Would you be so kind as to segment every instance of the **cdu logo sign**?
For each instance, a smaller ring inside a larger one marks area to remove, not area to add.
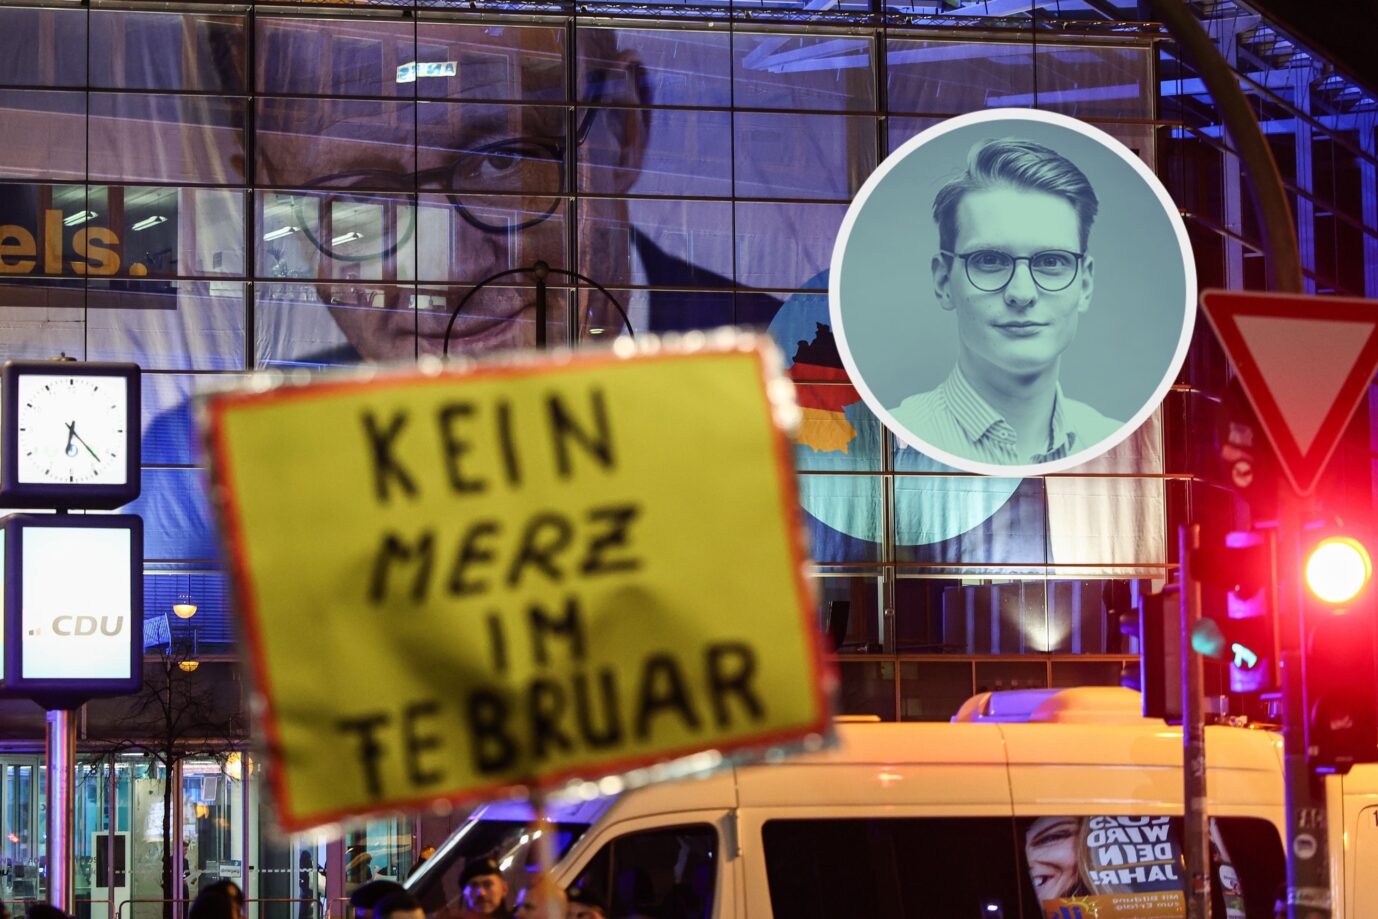
[[[125,616],[103,616],[99,617],[84,615],[63,615],[54,618],[49,628],[52,635],[64,637],[83,637],[98,634],[110,637],[119,636],[123,630]],[[26,630],[29,637],[38,637],[44,635],[44,630],[40,625]]]

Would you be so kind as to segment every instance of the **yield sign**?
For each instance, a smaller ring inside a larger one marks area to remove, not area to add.
[[[1202,292],[1201,303],[1286,474],[1299,495],[1311,493],[1378,367],[1378,301],[1350,298],[1211,290]]]

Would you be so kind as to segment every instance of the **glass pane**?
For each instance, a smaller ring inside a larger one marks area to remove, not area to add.
[[[314,278],[344,281],[385,281],[412,280],[416,266],[416,210],[413,197],[400,194],[304,192],[258,192],[255,197],[257,265],[261,277],[273,280]],[[328,303],[333,296],[345,296],[344,291],[322,291],[322,299]]]
[[[420,217],[417,271],[424,282],[480,282],[497,273],[532,266],[541,259],[554,269],[567,270],[565,199],[537,195],[511,196],[468,194],[447,196],[420,195]],[[627,258],[625,246],[620,252],[611,249],[599,250],[602,259]],[[608,270],[589,272],[595,279],[607,284]],[[561,275],[550,278],[555,286],[569,281]],[[591,229],[587,221],[582,229]]]
[[[255,138],[257,150],[257,179],[260,183],[280,186],[357,188],[378,191],[411,189],[415,182],[409,177],[416,169],[416,116],[415,103],[353,100],[271,98],[258,100]]]
[[[209,504],[207,481],[204,470],[197,468],[144,468],[141,473],[141,496],[126,506],[123,512],[137,514],[144,519],[144,559],[146,563],[165,562],[192,562],[219,565],[220,550],[217,531]],[[197,612],[201,622],[210,619]],[[166,613],[166,607],[154,612]]]
[[[737,203],[736,213],[738,284],[768,289],[825,288],[822,272],[828,268],[837,232],[847,207],[840,204]]]
[[[608,68],[616,51],[626,56],[623,66],[634,63],[640,66],[642,103],[660,106],[694,106],[706,108],[725,108],[731,105],[732,94],[729,46],[732,36],[723,31],[701,31],[690,28],[636,29],[606,29],[582,28],[578,33],[580,48],[579,71],[582,101],[588,101],[589,71]],[[651,140],[653,147],[670,146],[674,142],[670,138],[665,145],[653,134]]]
[[[245,48],[244,19],[239,16],[98,10],[91,10],[90,72],[92,86],[104,88],[242,93],[245,83]]]
[[[729,202],[647,200],[623,202],[613,200],[587,199],[581,202],[585,219],[595,220],[616,238],[609,241],[605,236],[602,243],[614,252],[624,252],[633,244],[647,284],[660,287],[730,287],[733,270],[732,231],[732,206]],[[608,263],[605,279],[598,274],[597,266],[587,263],[579,269],[605,285],[635,283],[635,263]]]
[[[1012,827],[1008,818],[877,818],[867,819],[768,820],[762,830],[771,906],[775,915],[812,919],[835,916],[942,917],[1019,917],[1021,892],[1012,845]]]
[[[299,19],[264,16],[257,18],[257,83],[260,92],[366,96],[415,96],[416,77],[398,69],[416,62],[413,23],[406,21],[328,19],[316,17]]]
[[[244,248],[244,195],[240,190],[129,186],[109,188],[108,193],[112,213],[122,214],[121,226],[112,227],[118,235],[111,248],[125,257],[120,272],[138,277],[179,277],[242,276],[245,269]]]
[[[1097,908],[1114,903],[1116,908],[1154,916],[1184,915],[1182,864],[1182,819],[1177,816],[1023,816],[1015,821],[1022,875],[1027,873],[1036,900],[1047,915],[1060,915],[1062,910]],[[1265,820],[1250,818],[1210,818],[1208,829],[1209,861],[1211,865],[1212,916],[1271,916],[1285,866],[1277,831]]]
[[[0,177],[21,180],[45,179],[82,181],[86,179],[87,151],[87,102],[85,93],[0,89],[0,116],[6,128],[0,135]]]
[[[92,280],[87,295],[87,360],[134,361],[147,370],[244,370],[245,284],[236,280],[212,285],[206,282],[151,282]]]
[[[184,859],[182,868],[187,877],[179,895],[188,898],[218,880],[229,880],[241,885],[246,883],[243,840],[245,835],[242,783],[242,756],[231,752],[225,761],[200,757],[183,760],[182,797]]]
[[[880,578],[873,576],[825,577],[814,579],[820,601],[818,616],[819,625],[824,634],[824,651],[842,653],[865,653],[882,650],[879,616]]]
[[[566,110],[558,107],[526,105],[421,103],[418,109],[420,144],[416,154],[417,185],[421,188],[497,195],[522,193],[552,195],[562,193],[565,184]],[[587,112],[580,128],[580,138],[592,133],[603,138],[604,132],[596,130],[601,120]]]
[[[1043,661],[1007,661],[977,661],[974,666],[975,680],[975,693],[997,691],[1046,688],[1048,683],[1047,666]]]
[[[901,704],[901,719],[908,721],[948,721],[972,694],[973,684],[972,664],[968,661],[957,662],[923,661],[900,664]]]
[[[874,78],[870,39],[843,35],[770,33],[753,34],[735,32],[733,47],[734,79],[734,104],[740,107],[840,111],[874,109]]]
[[[447,67],[437,68],[434,76],[418,76],[416,92],[422,97],[474,100],[562,101],[567,97],[564,88],[564,28],[542,26],[501,26],[423,21],[417,23],[418,60],[423,63],[454,64],[454,73]]]
[[[600,904],[599,912],[612,916],[672,916],[678,919],[710,919],[714,914],[718,851],[717,832],[707,825],[661,828],[622,835],[597,855],[571,887],[578,890],[588,901]]]
[[[245,104],[242,99],[131,94],[90,94],[89,148],[91,152],[90,177],[95,180],[169,182],[231,185],[244,183],[243,167]]]
[[[1052,673],[1051,686],[1056,687],[1095,686],[1121,686],[1121,674],[1127,665],[1137,677],[1137,662],[1131,661],[1127,664],[1117,661],[1056,661],[1052,661]]]
[[[889,70],[888,100],[891,111],[921,114],[952,115],[981,110],[1000,104],[1000,98],[1032,93],[1034,88],[1033,52],[1029,44],[912,40],[891,39],[887,42]],[[1006,102],[1010,106],[1028,103]]]
[[[874,117],[737,112],[734,117],[735,192],[741,197],[849,199],[876,167],[876,123]]]
[[[897,559],[902,562],[1042,566],[1047,562],[1047,504],[1044,492],[1045,480],[963,476],[908,475],[895,478],[895,538]],[[931,462],[910,448],[900,448],[896,453],[896,470],[932,469]]]
[[[1053,45],[1040,45],[1037,55],[1037,93],[1026,99],[1020,95],[994,100],[992,105],[1025,105],[1064,113],[1085,119],[1097,117],[1153,118],[1155,93],[1153,85],[1152,50],[1147,48],[1129,48]]]
[[[818,565],[848,562],[874,562],[880,559],[882,482],[879,475],[835,475],[802,473],[797,478],[799,495],[809,540],[810,556]]]
[[[841,660],[838,664],[839,683],[838,702],[838,713],[847,715],[858,714],[875,715],[884,721],[896,720],[895,701],[895,664],[890,662],[874,662]]]
[[[44,87],[83,86],[86,82],[87,14],[84,9],[11,8],[0,8],[0,34],[6,37],[5,54],[0,57],[0,82],[7,85]]]
[[[579,123],[589,122],[591,129],[578,154],[580,191],[588,193],[633,193],[645,195],[729,196],[732,165],[729,146],[722,142],[731,129],[731,114],[726,111],[579,109]],[[625,142],[629,119],[645,120],[651,140],[642,156],[636,157]]]

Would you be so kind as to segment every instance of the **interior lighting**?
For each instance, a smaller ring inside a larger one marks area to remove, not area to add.
[[[273,241],[282,238],[299,231],[299,228],[294,226],[287,226],[268,232],[262,237],[264,241]]]
[[[69,227],[79,225],[98,216],[96,212],[88,210],[72,214],[63,219],[63,225]]]
[[[363,238],[363,234],[356,231],[351,231],[332,238],[331,242],[332,246],[338,246],[359,240]]]
[[[131,231],[140,231],[152,228],[166,222],[168,217],[160,215],[153,215],[139,221],[132,225]]]

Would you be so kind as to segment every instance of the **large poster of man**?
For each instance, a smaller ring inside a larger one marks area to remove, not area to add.
[[[945,464],[989,475],[1031,475],[1068,470],[1104,453],[1139,429],[1163,399],[1183,362],[1194,325],[1196,286],[1190,247],[1176,206],[1140,158],[1109,135],[1076,119],[1035,110],[1004,110],[957,117],[919,134],[886,159],[854,199],[835,247],[830,289],[831,316],[844,364],[867,405],[903,441]]]

